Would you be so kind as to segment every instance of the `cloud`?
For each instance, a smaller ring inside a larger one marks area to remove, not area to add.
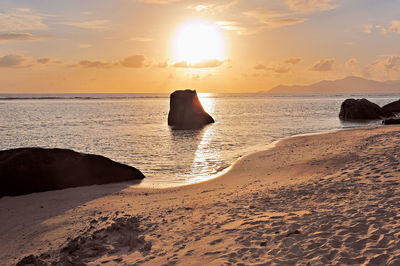
[[[389,56],[382,62],[384,62],[384,66],[387,71],[394,70],[398,70],[400,66],[400,56],[396,55],[391,55],[393,56]]]
[[[82,60],[77,64],[73,64],[69,66],[71,67],[78,67],[91,68],[106,69],[122,67],[131,68],[142,68],[144,65],[145,57],[142,55],[132,55],[134,56],[129,56],[119,61],[111,61],[89,60]]]
[[[335,58],[325,58],[327,59],[322,59],[314,64],[315,65],[311,66],[309,70],[316,71],[328,71],[332,70],[334,62],[335,62]]]
[[[212,60],[207,60],[192,64],[187,63],[189,62],[183,61],[177,62],[171,66],[178,68],[212,68],[220,66],[225,62],[217,59],[210,59]]]
[[[277,18],[273,19],[265,19],[261,20],[251,23],[241,23],[234,21],[218,21],[214,23],[225,30],[231,31],[235,31],[238,35],[249,35],[258,33],[265,30],[270,30],[288,26],[305,22],[308,19],[304,18]]]
[[[289,72],[291,69],[291,67],[287,65],[279,63],[270,66],[266,66],[262,64],[258,64],[253,67],[256,70],[272,71],[273,72],[278,73],[280,74]]]
[[[128,68],[139,68],[143,67],[145,59],[146,58],[142,55],[133,55],[135,56],[131,56],[127,57],[121,61],[121,65]]]
[[[139,0],[139,2],[140,2],[148,4],[162,4],[160,5],[170,4],[172,3],[182,1],[180,0]]]
[[[108,20],[90,20],[92,21],[70,22],[59,22],[58,24],[66,25],[69,26],[76,27],[84,29],[93,30],[105,30],[110,28],[111,24],[112,23]]]
[[[355,69],[357,64],[358,64],[358,60],[356,58],[352,58],[348,60],[345,63],[346,68],[351,69],[349,70],[353,70]]]
[[[51,58],[40,58],[36,59],[31,57],[25,57],[24,55],[14,54],[9,54],[11,55],[0,56],[0,67],[7,68],[25,68],[30,67],[41,66],[51,64],[61,64],[64,62]]]
[[[190,9],[194,10],[198,12],[212,11],[213,12],[218,11],[222,11],[230,8],[238,3],[238,0],[233,0],[229,1],[217,1],[207,2],[203,2],[199,4],[198,3],[187,6],[188,9]],[[216,3],[218,2],[223,2],[221,3]]]
[[[392,20],[388,28],[386,28],[382,26],[375,26],[380,29],[381,29],[381,34],[385,35],[389,33],[395,33],[400,34],[400,20]]]
[[[36,59],[34,63],[31,64],[34,65],[35,63],[40,65],[57,64],[61,64],[65,63],[61,61],[53,58],[40,58]]]
[[[244,23],[240,23],[235,21],[216,21],[215,24],[221,28],[228,31],[233,31],[240,35],[245,35],[254,34],[258,32],[263,28],[260,24],[252,25],[245,25]]]
[[[257,70],[265,70],[268,68],[264,65],[262,64],[258,64],[254,66],[254,69]]]
[[[6,68],[9,67],[25,67],[28,60],[28,59],[21,55],[13,54],[10,55],[0,56],[0,67]]]
[[[250,10],[243,12],[243,13],[245,16],[259,19],[272,18],[282,17],[285,16],[292,15],[292,13],[284,12],[284,13],[273,10],[266,8],[258,8]]]
[[[115,67],[119,65],[118,63],[108,62],[99,61],[81,60],[78,65],[82,67],[89,68],[93,68],[106,69]]]
[[[0,11],[0,27],[1,31],[12,31],[33,30],[44,30],[48,28],[43,22],[43,15],[37,14],[26,8],[19,8],[8,12],[4,12]]]
[[[199,12],[210,9],[213,5],[211,4],[212,5],[204,4],[201,4],[197,5],[192,5],[188,6],[188,9],[192,9],[197,11]]]
[[[334,9],[338,7],[338,5],[334,4],[335,0],[285,0],[285,3],[288,9],[297,12],[305,13],[319,11],[325,11]]]
[[[372,33],[372,30],[374,26],[371,24],[364,24],[363,27],[363,31],[364,33],[368,33],[368,34]]]
[[[271,71],[277,73],[286,73],[290,71],[293,66],[294,65],[299,63],[303,59],[296,57],[292,57],[287,59],[282,62],[276,63],[269,66],[265,66],[264,64],[258,64],[253,67],[256,70],[260,70]]]
[[[40,58],[36,60],[38,63],[42,64],[46,64],[50,62],[51,60],[51,58]]]
[[[290,67],[286,65],[281,64],[278,64],[274,65],[271,67],[267,69],[276,73],[286,73],[290,71]]]
[[[267,27],[269,29],[273,29],[280,28],[286,26],[302,23],[308,20],[307,18],[280,18],[278,19],[271,19],[262,21]]]
[[[392,20],[389,28],[389,32],[391,32],[395,33],[400,34],[400,20],[393,20],[393,22]]]
[[[389,55],[374,61],[370,63],[363,67],[362,72],[363,76],[369,78],[379,79],[381,80],[394,79],[392,78],[399,79],[400,77],[400,55]]]
[[[293,58],[289,58],[284,61],[286,64],[290,64],[294,65],[297,64],[302,61],[302,59],[297,57],[291,57]]]
[[[286,65],[280,64],[276,64],[272,66],[267,68],[267,70],[272,71],[276,73],[286,73],[290,71],[290,67]]]
[[[0,34],[0,41],[36,41],[44,39],[50,37],[49,35],[35,35],[28,33],[22,33],[10,32],[8,33],[4,33]]]
[[[283,12],[274,10],[267,8],[256,8],[240,13],[240,18],[233,20],[224,20],[216,22],[217,25],[226,30],[234,31],[240,35],[245,35],[254,34],[266,30],[270,30],[292,25],[302,23],[308,20],[307,18],[299,17],[293,12]]]

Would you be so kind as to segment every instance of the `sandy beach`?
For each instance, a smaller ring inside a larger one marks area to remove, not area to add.
[[[60,265],[134,265],[250,265],[264,264],[287,265],[301,264],[322,265],[334,264],[400,265],[400,151],[400,126],[379,126],[288,138],[281,141],[268,150],[248,155],[238,161],[223,175],[207,182],[175,188],[161,189],[136,188],[123,183],[67,189],[0,199],[0,261],[5,265],[37,263]]]

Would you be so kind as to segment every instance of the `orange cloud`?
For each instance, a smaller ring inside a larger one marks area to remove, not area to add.
[[[51,58],[40,58],[36,60],[38,63],[42,64],[46,64],[50,62],[51,60]]]
[[[176,63],[172,65],[173,67],[182,68],[212,68],[217,67],[222,65],[224,61],[221,61],[217,59],[210,59],[212,60],[208,60],[192,64],[189,64],[189,63],[185,61],[181,61]]]
[[[61,22],[57,24],[60,24],[75,27],[90,30],[105,30],[110,28],[111,24],[112,23],[108,20],[93,20],[89,21],[73,22],[72,21],[68,22]]]
[[[21,55],[12,54],[10,55],[1,56],[0,59],[0,67],[22,67],[26,61],[26,59],[25,57]]]
[[[299,64],[298,63],[303,59],[295,57],[294,57],[286,59],[282,62],[273,64],[269,66],[266,66],[262,64],[258,64],[253,67],[256,70],[261,70],[272,71],[276,73],[286,73],[290,71],[292,67],[291,65]]]
[[[32,30],[43,30],[48,28],[43,22],[43,15],[37,14],[26,8],[20,8],[5,12],[0,11],[0,29],[3,31],[11,31]]]
[[[254,69],[257,70],[265,70],[268,68],[264,65],[262,64],[258,64],[254,66]]]
[[[368,34],[372,33],[372,30],[374,26],[371,24],[364,24],[363,27],[363,31],[364,33],[368,33]]]
[[[125,58],[125,59],[121,61],[121,65],[128,68],[140,68],[144,66],[145,57],[142,55],[133,55],[135,56],[130,56]]]
[[[338,6],[334,4],[335,0],[285,0],[285,3],[288,9],[289,9],[296,12],[307,12],[322,11],[331,10],[337,8]]]
[[[170,4],[172,3],[182,1],[180,0],[139,0],[139,2],[150,4]]]
[[[115,62],[109,61],[102,61],[94,60],[96,61],[86,60],[81,60],[78,65],[71,65],[74,67],[79,66],[89,68],[96,68],[105,69],[118,67],[135,68],[142,68],[144,65],[145,57],[142,55],[135,55],[133,56],[129,56],[120,61]]]
[[[293,58],[289,58],[284,61],[286,64],[290,64],[294,65],[297,64],[302,61],[302,59],[297,57],[291,57]]]
[[[394,79],[400,79],[400,55],[390,55],[380,59],[376,60],[367,65],[363,67],[362,72],[363,76],[368,78],[372,78],[381,80]]]
[[[392,20],[388,28],[384,28],[383,26],[376,26],[381,29],[381,33],[385,35],[386,34],[391,33],[395,33],[400,34],[400,20]]]
[[[115,67],[119,65],[118,63],[113,63],[109,62],[97,61],[83,60],[79,62],[79,66],[80,66],[88,68],[110,68]]]
[[[345,63],[346,68],[351,69],[349,70],[354,70],[358,62],[358,60],[354,58],[352,58],[347,61]]]
[[[286,26],[302,23],[308,20],[307,18],[281,18],[277,19],[271,19],[262,21],[266,26],[267,24],[267,28],[272,29],[274,29]]]
[[[51,37],[48,35],[36,35],[28,33],[22,33],[10,32],[8,33],[4,33],[0,34],[0,41],[36,41]]]
[[[322,59],[314,64],[315,65],[311,66],[309,70],[316,71],[328,71],[332,70],[334,62],[335,62],[335,58],[325,58],[327,59]]]

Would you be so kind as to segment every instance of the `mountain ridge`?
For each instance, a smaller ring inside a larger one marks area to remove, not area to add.
[[[267,91],[263,91],[263,93],[274,94],[320,94],[343,93],[356,93],[354,94],[363,93],[400,93],[400,80],[376,81],[354,76],[349,76],[342,79],[332,80],[324,80],[308,85],[278,85]]]

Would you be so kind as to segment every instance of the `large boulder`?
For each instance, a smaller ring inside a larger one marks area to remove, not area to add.
[[[340,113],[339,114],[339,118],[343,120],[367,120],[382,119],[394,116],[393,112],[384,111],[380,106],[365,99],[346,99],[341,105]]]
[[[115,162],[105,157],[97,155],[79,153],[71,150],[63,149],[23,148],[7,150],[0,151],[0,197],[5,196],[15,196],[38,192],[61,189],[71,187],[84,186],[96,184],[102,184],[139,179],[143,179],[144,175],[137,169],[120,163]]]
[[[397,101],[387,104],[382,107],[383,110],[387,112],[400,113],[400,100],[397,100]]]
[[[200,128],[205,125],[211,123],[215,122],[213,118],[209,114],[205,112],[198,98],[197,94],[195,90],[177,90],[170,95],[170,110],[168,116],[168,125],[173,126],[179,129],[193,129]]]

